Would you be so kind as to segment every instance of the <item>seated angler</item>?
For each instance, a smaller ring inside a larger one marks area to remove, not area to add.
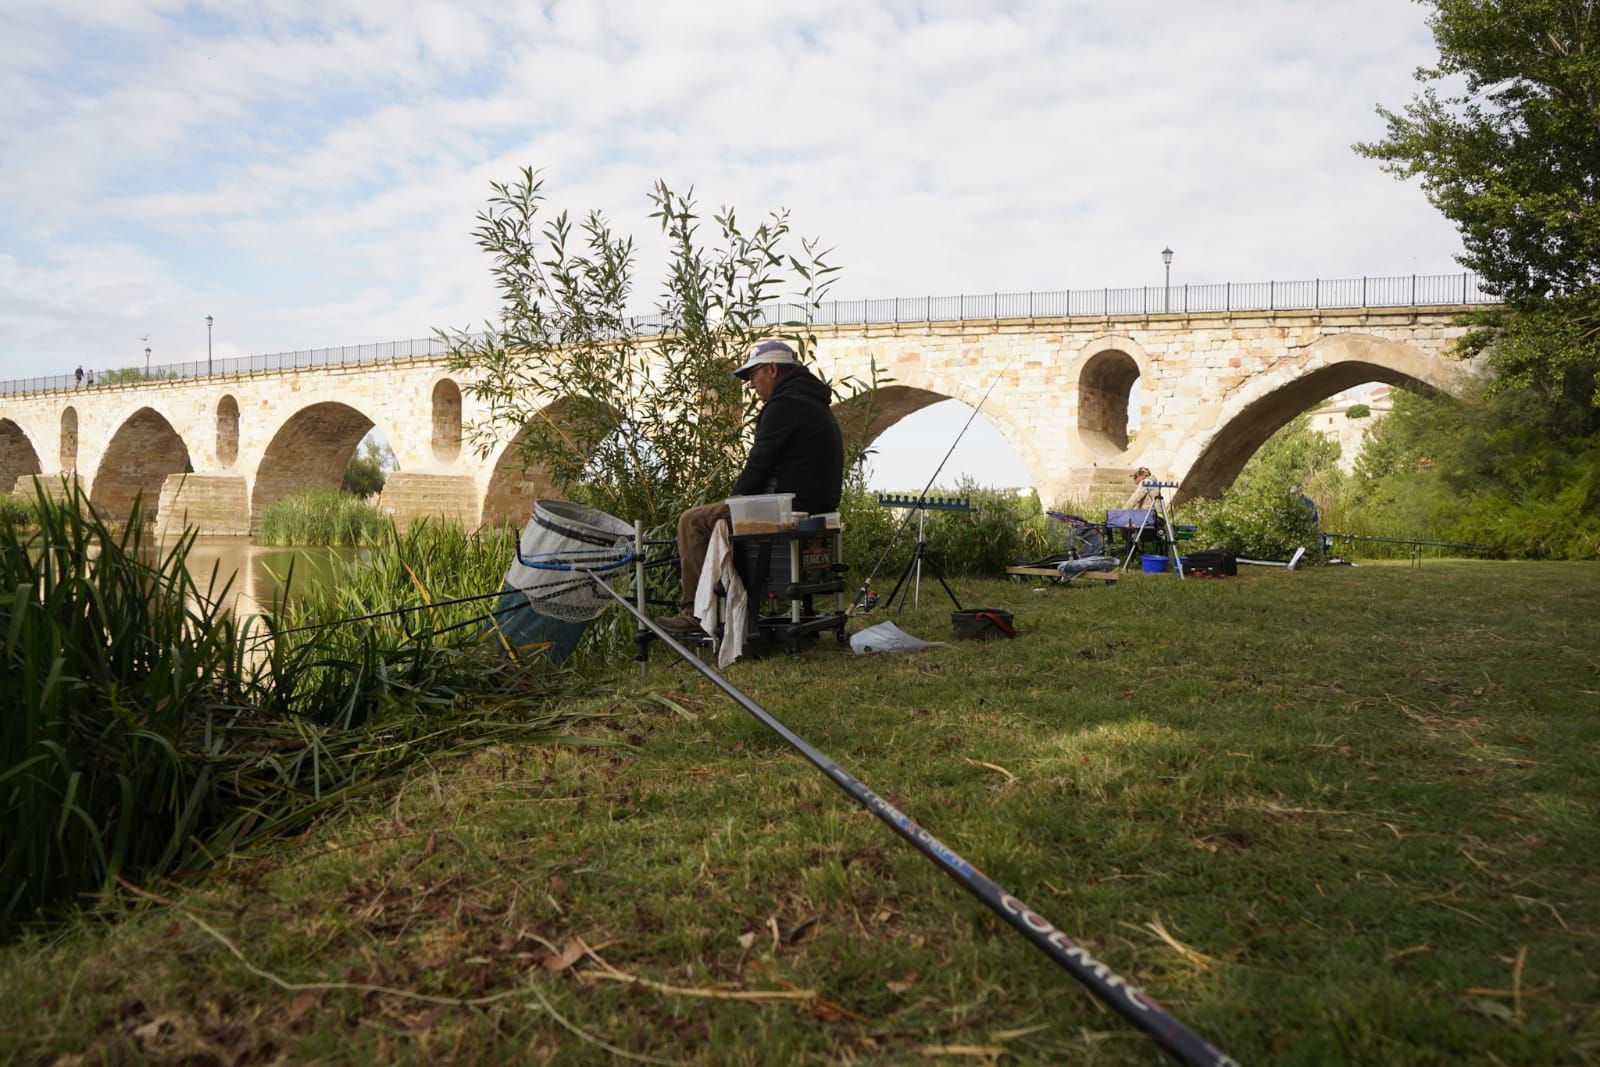
[[[844,454],[841,432],[831,409],[832,390],[801,363],[793,347],[775,339],[758,345],[745,364],[733,372],[765,402],[756,419],[754,440],[745,465],[731,492],[736,496],[793,492],[793,509],[813,514],[837,510],[842,495]],[[682,573],[681,613],[660,623],[673,636],[694,636],[702,632],[692,606],[707,548],[717,520],[730,521],[729,508],[725,500],[685,510],[678,521],[677,541]]]
[[[1123,505],[1123,510],[1133,510],[1146,509],[1152,506],[1154,490],[1145,486],[1144,482],[1152,477],[1151,470],[1147,467],[1139,467],[1132,476],[1133,484],[1132,491]]]

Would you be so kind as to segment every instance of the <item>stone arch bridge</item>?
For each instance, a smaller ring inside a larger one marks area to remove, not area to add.
[[[1080,500],[1098,492],[1120,492],[1140,464],[1182,484],[1180,496],[1213,495],[1228,486],[1252,453],[1281,425],[1328,396],[1369,380],[1456,392],[1475,371],[1452,354],[1465,304],[1372,308],[1035,316],[999,312],[991,319],[896,321],[818,327],[817,367],[829,378],[888,376],[870,409],[858,400],[840,404],[841,423],[872,440],[911,412],[950,397],[978,406],[1014,448],[1047,503]],[[440,514],[468,524],[524,522],[534,498],[555,490],[539,470],[524,470],[511,435],[480,457],[463,434],[483,414],[441,355],[420,355],[356,364],[250,369],[247,360],[211,375],[85,388],[63,385],[0,396],[0,488],[26,489],[36,476],[53,492],[74,479],[96,507],[116,518],[128,515],[136,496],[155,502],[160,525],[190,524],[209,534],[248,534],[267,504],[308,487],[336,487],[358,442],[377,426],[399,461],[383,492],[380,507],[400,520]]]

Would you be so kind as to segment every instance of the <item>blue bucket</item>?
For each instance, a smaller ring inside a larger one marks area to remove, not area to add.
[[[1141,568],[1144,573],[1165,573],[1169,566],[1169,559],[1166,555],[1148,554],[1141,554]]]

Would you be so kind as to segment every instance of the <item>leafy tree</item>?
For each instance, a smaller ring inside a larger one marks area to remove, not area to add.
[[[368,498],[381,492],[385,484],[387,471],[395,467],[394,454],[385,443],[380,445],[376,439],[369,437],[364,439],[351,458],[341,481],[340,491]]]
[[[1385,139],[1355,147],[1402,178],[1420,177],[1428,199],[1459,227],[1466,250],[1461,262],[1482,275],[1488,289],[1504,298],[1506,307],[1478,316],[1482,329],[1464,344],[1469,353],[1489,345],[1503,385],[1533,389],[1554,405],[1552,430],[1588,432],[1597,427],[1596,369],[1600,367],[1600,70],[1600,21],[1594,0],[1424,0],[1434,9],[1428,20],[1441,53],[1437,66],[1416,72],[1425,89],[1400,113],[1379,107],[1389,127]]]
[[[522,456],[573,494],[614,515],[645,518],[652,527],[672,521],[682,508],[726,496],[741,467],[757,401],[731,373],[758,339],[783,335],[809,360],[817,343],[809,325],[836,272],[815,240],[794,240],[786,213],[776,212],[748,230],[728,207],[711,216],[712,240],[706,241],[692,192],[682,196],[659,182],[650,194],[654,218],[668,240],[669,262],[653,320],[630,317],[634,261],[633,240],[617,236],[606,218],[592,211],[576,228],[565,211],[542,223],[543,181],[527,168],[512,183],[494,183],[489,206],[477,216],[476,243],[489,254],[502,305],[499,318],[480,335],[440,333],[453,352],[452,365],[469,377],[468,393],[486,404],[490,415],[469,431],[474,446],[484,455],[508,435],[519,434]]]
[[[1395,390],[1393,412],[1374,426],[1340,502],[1350,521],[1339,523],[1343,532],[1481,543],[1508,557],[1600,559],[1600,444],[1589,438],[1551,438],[1537,419],[1542,401],[1528,391],[1475,392],[1460,398]]]
[[[1240,492],[1282,495],[1297,491],[1325,501],[1339,488],[1341,473],[1337,464],[1343,451],[1338,443],[1311,427],[1309,414],[1302,414],[1278,430],[1249,460],[1236,480],[1234,488]]]
[[[1309,414],[1303,414],[1281,428],[1256,452],[1221,499],[1195,501],[1189,508],[1189,517],[1197,524],[1196,541],[1200,546],[1222,548],[1237,554],[1269,559],[1286,557],[1297,547],[1305,547],[1314,557],[1320,553],[1317,504],[1306,501],[1318,501],[1324,509],[1340,490],[1342,475],[1337,465],[1342,451],[1338,443],[1311,428]]]
[[[1364,403],[1357,403],[1350,406],[1345,413],[1346,418],[1351,419],[1365,419],[1371,417],[1372,413],[1370,406]]]

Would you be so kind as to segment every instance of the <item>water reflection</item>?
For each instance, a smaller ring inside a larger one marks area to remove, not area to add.
[[[240,538],[196,539],[187,556],[186,567],[202,594],[209,588],[236,617],[265,613],[282,593],[286,581],[290,581],[291,593],[330,582],[335,560],[354,557],[359,550],[351,548],[311,547],[288,548],[261,546]]]

